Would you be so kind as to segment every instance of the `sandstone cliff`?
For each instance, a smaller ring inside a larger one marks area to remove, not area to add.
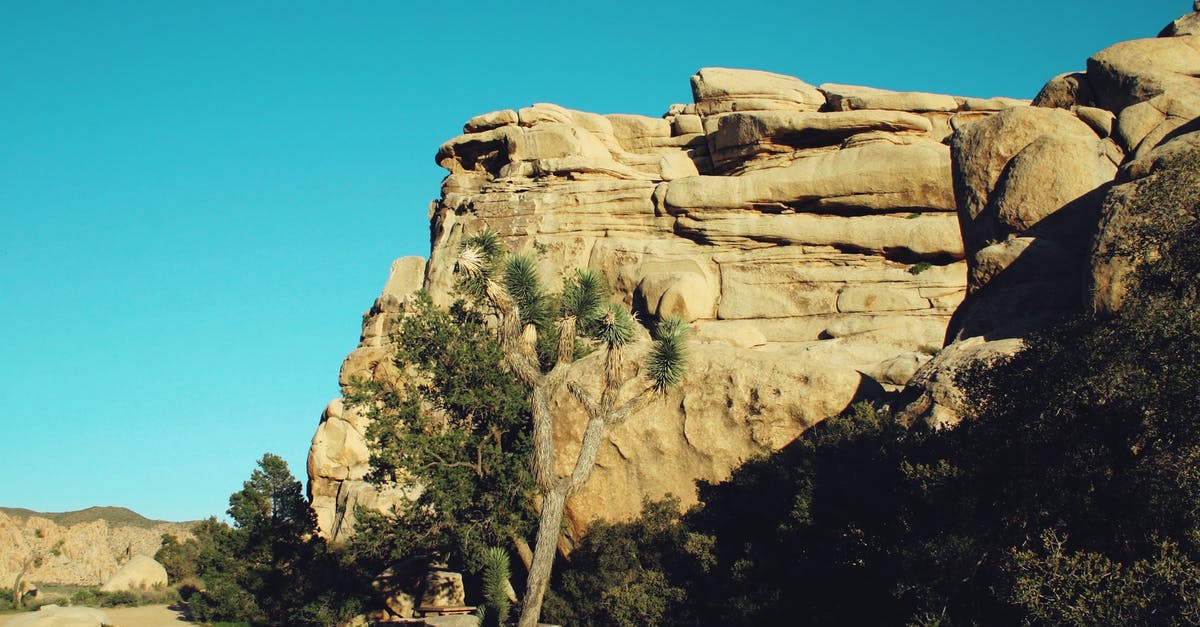
[[[163,533],[173,534],[181,540],[192,537],[187,523],[170,523],[155,521],[134,524],[96,519],[64,525],[59,524],[44,515],[0,512],[0,587],[11,587],[26,560],[33,556],[41,557],[41,565],[30,570],[25,577],[27,581],[39,584],[94,586],[102,584],[136,555],[152,556],[159,550]]]
[[[980,99],[832,84],[814,87],[796,78],[748,70],[705,68],[692,77],[693,103],[671,105],[662,117],[593,114],[545,104],[478,115],[437,151],[437,162],[450,172],[430,210],[433,245],[429,259],[407,258],[395,262],[383,293],[365,316],[361,343],[344,362],[340,377],[400,377],[390,361],[389,332],[410,293],[423,287],[443,305],[448,302],[458,242],[486,227],[498,232],[509,250],[536,254],[548,285],[584,265],[598,270],[645,322],[665,314],[681,314],[693,324],[692,369],[682,387],[610,433],[592,481],[567,506],[573,530],[597,517],[622,518],[639,512],[642,500],[672,493],[693,500],[695,480],[721,480],[747,457],[783,446],[807,427],[863,397],[882,397],[903,388],[908,417],[934,425],[953,423],[960,405],[952,375],[965,363],[1013,352],[1026,332],[1086,302],[1101,308],[1118,296],[1123,265],[1096,254],[1126,222],[1122,188],[1163,167],[1165,150],[1183,150],[1199,110],[1200,41],[1191,16],[1163,31],[1168,37],[1121,43],[1091,57],[1087,70],[1051,79],[1033,103],[1004,98]],[[377,491],[362,481],[367,461],[364,419],[335,399],[326,409],[309,453],[309,489],[322,532],[337,539],[350,531],[355,506],[385,508],[403,495]],[[565,457],[575,454],[583,414],[571,398],[562,398],[557,444]]]
[[[342,365],[342,385],[352,376],[396,377],[387,335],[408,294],[423,286],[441,303],[448,302],[458,242],[486,227],[498,231],[508,249],[536,254],[549,284],[583,265],[599,270],[646,322],[664,314],[680,314],[693,323],[692,370],[682,389],[660,400],[641,417],[613,430],[592,481],[570,504],[569,519],[577,526],[595,517],[625,517],[639,512],[643,498],[673,493],[693,500],[695,479],[720,480],[747,457],[784,446],[805,428],[859,399],[899,388],[941,346],[951,315],[965,294],[966,266],[954,200],[948,137],[957,129],[1024,102],[896,92],[833,84],[814,87],[795,78],[747,70],[704,68],[692,78],[694,103],[671,106],[662,118],[585,113],[545,104],[481,115],[466,122],[463,134],[440,147],[436,160],[450,172],[432,209],[433,246],[428,264],[414,258],[397,261],[381,297],[366,316],[361,344]],[[367,456],[363,419],[335,400],[326,410],[309,455],[310,492],[323,531],[338,538],[357,504],[378,508],[392,502],[363,483]],[[560,446],[570,456],[582,423],[573,399],[561,398]]]

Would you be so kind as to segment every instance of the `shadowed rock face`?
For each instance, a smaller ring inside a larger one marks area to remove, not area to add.
[[[967,298],[956,312],[943,350],[916,373],[902,396],[907,418],[938,427],[958,422],[962,396],[954,382],[955,373],[977,360],[993,360],[1020,350],[1020,338],[1036,327],[1075,311],[1092,311],[1105,315],[1118,309],[1136,265],[1157,253],[1157,243],[1195,217],[1200,199],[1200,124],[1200,36],[1191,34],[1200,14],[1194,13],[1175,21],[1157,38],[1120,42],[1088,58],[1086,71],[1055,76],[1038,94],[1033,107],[1009,110],[956,132],[950,140],[955,195],[969,271]]]
[[[536,255],[544,281],[552,286],[580,267],[595,268],[646,323],[664,314],[682,315],[692,323],[691,371],[682,386],[609,434],[591,482],[569,502],[568,519],[575,531],[594,518],[622,519],[639,513],[643,500],[672,493],[691,503],[696,479],[721,480],[747,457],[782,447],[812,424],[840,411],[854,400],[896,390],[941,346],[952,314],[966,293],[967,269],[952,185],[950,133],[1027,102],[895,92],[843,85],[811,86],[796,78],[747,70],[705,68],[691,78],[695,103],[670,106],[665,116],[599,115],[544,104],[477,115],[437,151],[436,161],[450,172],[431,211],[432,248],[428,262],[414,258],[397,261],[381,297],[365,317],[362,342],[343,364],[342,385],[353,375],[384,379],[400,377],[391,364],[388,332],[410,293],[424,287],[440,304],[449,304],[459,242],[487,228],[497,232],[508,250]],[[384,508],[406,497],[397,492],[383,494],[361,481],[366,472],[365,421],[335,400],[325,412],[309,457],[310,491],[323,533],[338,539],[350,531],[355,504]],[[558,399],[558,448],[563,471],[577,448],[584,415],[572,398]],[[585,358],[576,375],[587,380],[596,364]]]

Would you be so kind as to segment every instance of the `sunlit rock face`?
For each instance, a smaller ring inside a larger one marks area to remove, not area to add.
[[[942,347],[952,315],[967,292],[968,262],[962,239],[949,138],[989,119],[1029,108],[1028,102],[1002,98],[979,99],[831,84],[814,87],[797,78],[749,70],[704,68],[691,78],[694,103],[670,105],[663,116],[601,115],[545,104],[478,115],[437,151],[436,159],[449,173],[430,211],[432,246],[428,262],[413,257],[397,261],[383,294],[364,318],[362,342],[342,366],[342,384],[352,376],[385,379],[401,376],[391,364],[388,333],[410,293],[422,287],[440,304],[450,304],[459,243],[486,228],[498,232],[506,249],[535,256],[548,286],[584,266],[600,272],[645,325],[664,315],[681,315],[692,324],[690,373],[682,385],[609,434],[592,480],[568,505],[568,520],[576,534],[592,519],[625,519],[638,513],[644,500],[674,494],[690,505],[697,480],[720,481],[748,457],[780,448],[808,427],[862,398],[877,398],[900,387]],[[355,504],[384,509],[406,497],[395,491],[381,493],[362,481],[367,469],[364,420],[338,400],[328,406],[314,440],[309,460],[310,493],[324,534],[345,538]],[[577,449],[584,415],[573,399],[557,399],[559,462],[565,472]],[[595,364],[584,360],[575,376],[593,381]],[[629,376],[636,376],[636,359],[629,359]]]
[[[61,525],[43,516],[0,512],[0,580],[10,587],[25,569],[23,580],[41,585],[97,586],[106,582],[123,567],[136,558],[148,559],[159,550],[164,534],[173,534],[180,542],[192,538],[189,524],[147,521],[143,526],[102,519]]]

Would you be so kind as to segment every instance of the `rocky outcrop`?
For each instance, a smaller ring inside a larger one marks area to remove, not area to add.
[[[440,304],[450,304],[458,243],[486,228],[497,232],[508,250],[533,254],[548,285],[584,266],[598,271],[646,324],[665,314],[682,315],[693,325],[691,371],[681,388],[659,400],[638,418],[613,429],[600,455],[595,477],[568,505],[568,522],[576,531],[593,518],[623,518],[639,513],[643,500],[672,493],[691,503],[696,479],[719,481],[749,457],[782,447],[813,423],[840,411],[854,400],[896,390],[941,347],[952,314],[966,293],[967,263],[956,212],[948,135],[1011,108],[1027,109],[1027,102],[898,92],[832,84],[815,87],[795,78],[750,70],[704,68],[692,77],[693,103],[674,105],[660,118],[631,115],[597,115],[546,104],[482,114],[464,124],[464,134],[443,144],[435,159],[450,172],[432,209],[432,248],[429,260],[398,260],[380,298],[365,317],[361,344],[342,365],[342,385],[355,376],[387,381],[400,376],[391,363],[388,333],[409,294],[422,287]],[[323,533],[340,540],[350,528],[355,504],[384,509],[406,498],[398,492],[380,492],[363,482],[366,471],[365,420],[336,399],[323,416],[309,456],[310,491]],[[563,462],[577,450],[583,415],[573,398],[556,399],[560,422],[556,435]],[[576,375],[586,378],[596,365],[584,359]]]
[[[957,422],[963,399],[954,378],[964,367],[1013,354],[1029,331],[1085,306],[1104,311],[1119,305],[1131,265],[1154,250],[1121,248],[1133,233],[1195,214],[1194,207],[1155,203],[1162,186],[1195,186],[1196,119],[1200,112],[1200,43],[1195,14],[1174,22],[1160,38],[1119,43],[1089,58],[1086,70],[1053,77],[1031,103],[1005,98],[971,98],[834,84],[813,86],[793,77],[754,71],[706,67],[692,77],[693,103],[671,105],[662,117],[592,114],[545,104],[478,115],[437,151],[437,162],[450,171],[431,210],[432,247],[429,259],[398,262],[380,300],[365,318],[362,344],[343,364],[342,384],[353,375],[387,381],[400,375],[390,363],[387,330],[403,307],[404,293],[424,287],[441,305],[450,302],[458,242],[489,227],[509,250],[536,256],[544,279],[551,285],[580,267],[596,269],[646,324],[667,313],[683,316],[693,324],[692,369],[682,386],[609,434],[594,478],[568,505],[568,519],[574,530],[596,517],[619,518],[636,514],[643,500],[674,492],[688,504],[696,480],[721,480],[747,457],[777,448],[854,400],[904,389],[898,401],[908,419],[937,427]],[[310,486],[324,533],[344,536],[354,502],[384,508],[405,498],[365,485],[364,420],[336,401],[328,407],[310,453]],[[558,399],[558,449],[565,458],[573,454],[583,420],[572,398]],[[584,359],[575,376],[586,377],[598,366]]]
[[[905,417],[937,427],[955,423],[960,415],[961,395],[954,382],[955,374],[971,362],[1001,358],[1021,348],[1020,339],[1031,330],[1073,311],[1090,310],[1108,314],[1118,308],[1136,264],[1156,254],[1156,243],[1197,215],[1197,120],[1200,109],[1200,37],[1188,31],[1200,14],[1195,12],[1170,25],[1159,38],[1120,42],[1090,57],[1086,71],[1061,75],[1048,82],[1030,108],[1012,109],[957,131],[950,140],[956,200],[969,270],[968,293],[948,332],[948,346],[915,375],[904,394]]]
[[[1162,254],[1159,244],[1200,217],[1200,126],[1194,122],[1181,130],[1195,129],[1172,137],[1123,166],[1114,185],[1104,201],[1102,222],[1093,243],[1087,275],[1089,304],[1099,313],[1109,314],[1117,310],[1130,287],[1137,266]]]
[[[135,555],[127,562],[100,587],[100,592],[112,592],[134,590],[143,590],[166,586],[168,582],[168,575],[163,565],[146,555]]]
[[[154,555],[160,547],[162,535],[169,533],[182,540],[192,537],[187,525],[180,523],[158,523],[142,526],[111,524],[104,519],[67,526],[62,526],[47,518],[35,515],[18,517],[0,512],[0,582],[11,585],[27,559],[37,558],[41,564],[31,568],[25,577],[28,581],[44,584],[95,586],[108,581],[122,566],[139,557]]]

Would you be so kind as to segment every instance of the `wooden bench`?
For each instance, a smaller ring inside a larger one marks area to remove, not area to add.
[[[444,606],[422,605],[417,608],[417,612],[419,612],[422,617],[431,616],[471,615],[476,613],[477,607],[473,606]]]

